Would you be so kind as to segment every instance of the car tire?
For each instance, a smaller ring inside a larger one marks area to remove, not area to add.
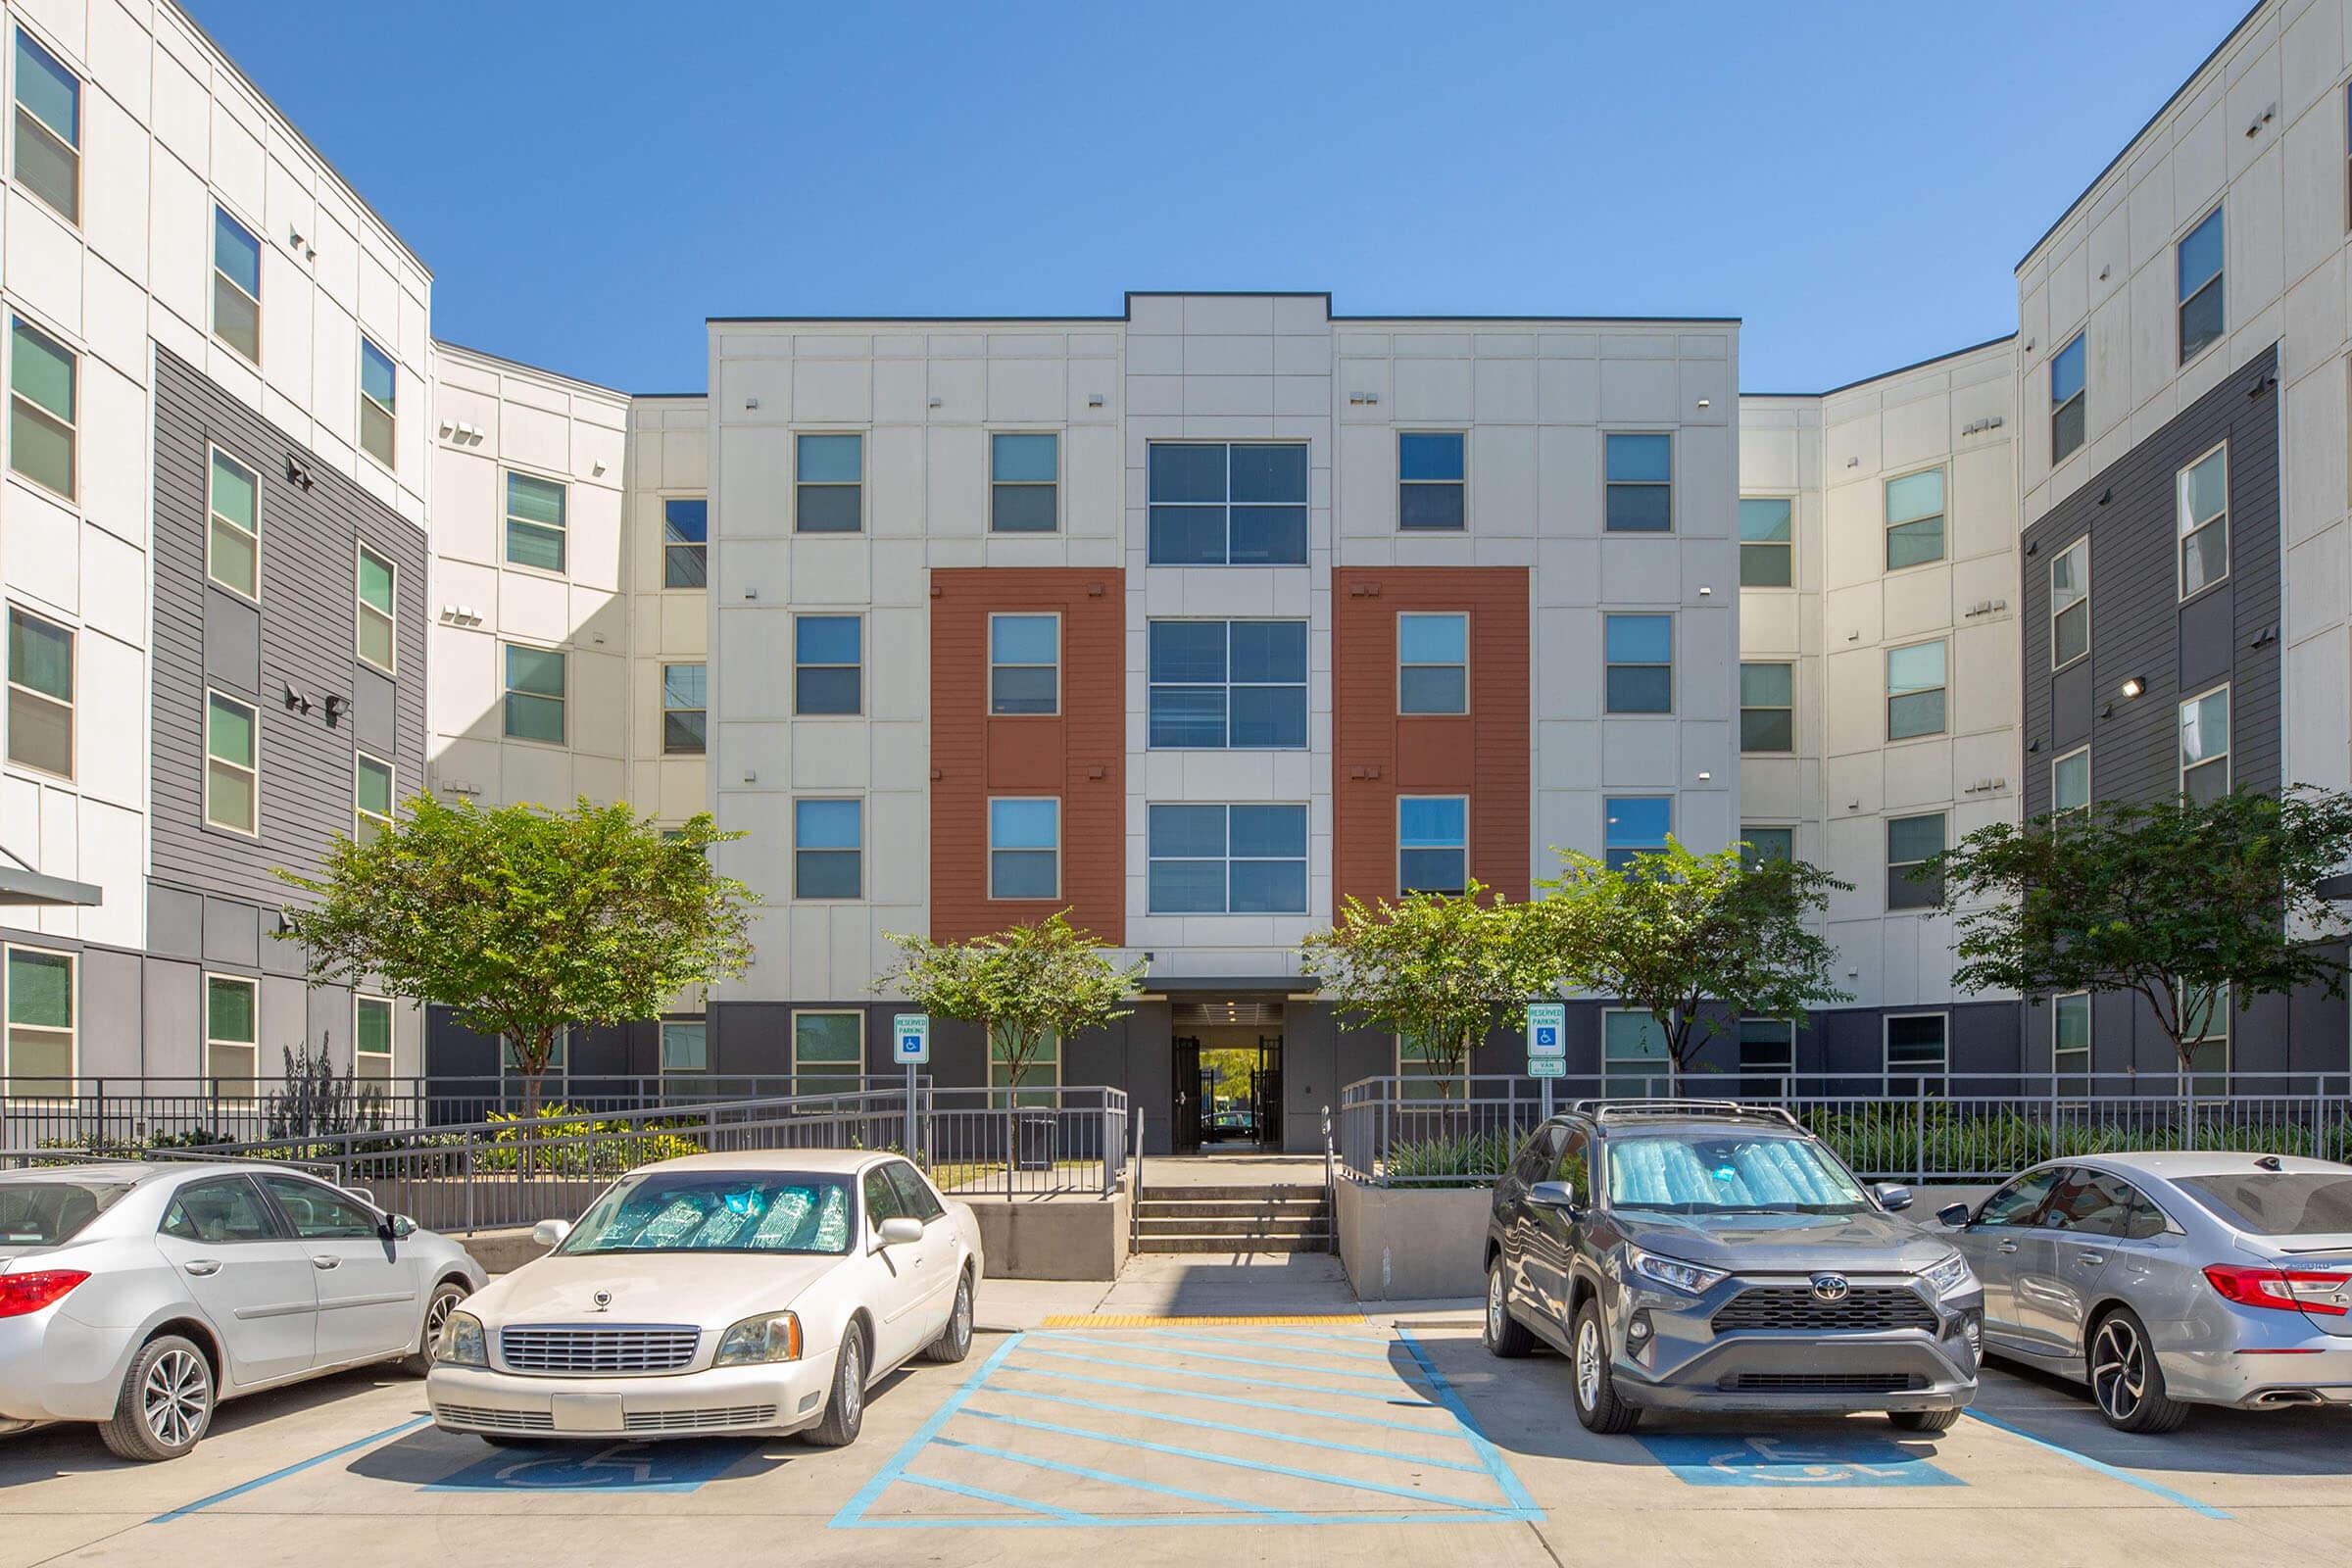
[[[435,1288],[427,1299],[417,1349],[399,1362],[402,1371],[412,1376],[422,1377],[429,1373],[433,1364],[439,1336],[451,1312],[469,1294],[464,1286],[452,1281],[444,1281]]]
[[[2085,1366],[2095,1404],[2109,1425],[2123,1432],[2151,1435],[2173,1432],[2185,1420],[2190,1406],[2168,1396],[2161,1367],[2149,1343],[2144,1323],[2130,1308],[2118,1306],[2097,1320],[2090,1331]]]
[[[1621,1399],[1614,1388],[1606,1331],[1596,1298],[1588,1298],[1576,1311],[1571,1335],[1572,1397],[1580,1423],[1588,1430],[1604,1436],[1631,1432],[1640,1421],[1641,1409]]]
[[[147,1343],[130,1360],[112,1417],[100,1424],[99,1433],[106,1446],[120,1458],[142,1462],[156,1462],[180,1457],[192,1450],[208,1431],[217,1399],[213,1370],[200,1346],[178,1335],[161,1335]]]
[[[948,1321],[939,1335],[921,1352],[922,1358],[929,1362],[950,1364],[962,1361],[966,1357],[972,1341],[974,1309],[971,1272],[967,1269],[959,1277],[955,1299]]]
[[[1527,1356],[1534,1348],[1534,1337],[1531,1331],[1510,1315],[1507,1302],[1508,1287],[1506,1262],[1499,1252],[1490,1266],[1482,1339],[1489,1352],[1497,1358],[1514,1359]]]
[[[854,1319],[844,1330],[824,1415],[806,1435],[806,1441],[816,1447],[841,1447],[854,1443],[861,1430],[864,1400],[865,1357],[862,1327]]]
[[[1890,1424],[1898,1429],[1911,1432],[1937,1433],[1948,1431],[1956,1424],[1961,1414],[1960,1407],[1956,1406],[1938,1410],[1908,1410],[1887,1412],[1886,1417]]]

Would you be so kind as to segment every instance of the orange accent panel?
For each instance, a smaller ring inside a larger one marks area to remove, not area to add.
[[[1519,567],[1432,567],[1428,568],[1336,568],[1333,573],[1334,636],[1334,868],[1336,894],[1367,900],[1396,897],[1396,798],[1400,794],[1463,794],[1469,798],[1469,866],[1473,877],[1514,901],[1529,897],[1533,776],[1529,571]],[[1400,715],[1396,710],[1396,615],[1414,612],[1465,612],[1470,617],[1469,715]]]
[[[1066,906],[1074,922],[1112,946],[1125,941],[1125,602],[1122,570],[1115,568],[952,568],[931,571],[931,937],[956,941],[1044,917]],[[992,793],[1061,798],[1061,899],[1048,901],[994,901],[988,898],[987,802]],[[1061,713],[1054,716],[991,716],[988,712],[988,616],[993,612],[1057,612],[1061,617]]]

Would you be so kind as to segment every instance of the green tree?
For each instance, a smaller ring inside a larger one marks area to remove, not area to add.
[[[2204,804],[2180,797],[2147,804],[2098,803],[2089,809],[1982,827],[1920,868],[1921,879],[1941,878],[1945,899],[1970,907],[1959,915],[1955,983],[1971,992],[2129,992],[2144,1000],[2184,1071],[2222,987],[2242,1011],[2257,997],[2319,983],[2330,997],[2342,996],[2346,964],[2318,945],[2352,935],[2322,885],[2352,858],[2352,796],[2299,787],[2282,798],[2240,790]]]
[[[1406,1051],[1427,1064],[1443,1098],[1463,1074],[1466,1055],[1504,1013],[1534,996],[1552,994],[1558,976],[1525,941],[1525,906],[1501,899],[1473,879],[1461,895],[1418,892],[1369,905],[1348,896],[1333,928],[1310,935],[1300,947],[1302,967],[1332,999],[1340,1018],[1350,1027],[1376,1027],[1396,1033]]]
[[[760,902],[747,887],[711,868],[710,847],[743,835],[720,831],[707,812],[692,818],[670,836],[624,805],[598,807],[583,798],[569,811],[520,805],[485,809],[418,794],[392,826],[358,842],[338,836],[316,879],[279,868],[275,874],[316,901],[288,910],[280,938],[302,944],[313,983],[354,983],[370,976],[392,995],[446,1005],[466,1028],[509,1042],[524,1081],[525,1114],[536,1114],[540,1082],[564,1025],[607,1025],[656,1016],[677,993],[742,974],[752,955],[748,920]]]
[[[1775,856],[1756,858],[1741,844],[1699,857],[1670,837],[1664,851],[1636,854],[1623,868],[1583,853],[1559,850],[1563,874],[1537,886],[1546,895],[1530,906],[1531,940],[1571,983],[1588,992],[1617,999],[1651,1015],[1667,1045],[1671,1076],[1678,1088],[1700,1047],[1743,1015],[1789,1019],[1799,1025],[1812,1005],[1852,999],[1831,981],[1834,950],[1811,926],[1827,906],[1829,891],[1851,886],[1808,862]]]
[[[1119,1004],[1139,988],[1146,966],[1141,961],[1121,969],[1108,958],[1106,947],[1069,921],[1065,909],[1040,921],[960,942],[941,943],[917,935],[884,934],[901,949],[902,959],[874,983],[876,993],[904,998],[928,1014],[981,1024],[994,1062],[1005,1065],[1009,1088],[1016,1091],[1048,1040],[1062,1042],[1085,1030],[1102,1027],[1132,1010]]]

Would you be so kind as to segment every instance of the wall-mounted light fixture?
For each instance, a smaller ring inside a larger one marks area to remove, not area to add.
[[[2135,699],[2143,695],[2146,688],[2144,679],[2136,675],[2126,677],[2119,687],[2120,694],[2127,699]]]

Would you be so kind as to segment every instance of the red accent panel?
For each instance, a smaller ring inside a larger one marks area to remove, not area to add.
[[[1111,945],[1123,945],[1125,899],[1125,605],[1122,571],[1116,568],[954,568],[931,572],[931,937],[956,941],[1037,919],[1067,906],[1074,922]],[[993,901],[988,898],[987,801],[992,793],[1061,798],[1061,899],[1053,901]],[[991,716],[988,712],[988,616],[993,612],[1046,612],[1061,614],[1061,713],[1052,716]]]

